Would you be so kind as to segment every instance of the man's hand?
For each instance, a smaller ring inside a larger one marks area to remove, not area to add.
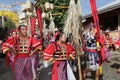
[[[14,49],[11,51],[16,57],[18,53],[18,50]]]
[[[71,54],[68,56],[73,60],[75,60],[75,57]]]
[[[97,51],[100,51],[101,47],[102,46],[98,46],[97,49]]]
[[[33,50],[30,55],[31,57],[35,52],[39,51],[41,55],[42,52],[43,54],[42,50],[42,46],[37,47],[35,50]]]
[[[3,50],[3,54],[7,54],[8,53],[10,49],[8,48],[4,48]]]

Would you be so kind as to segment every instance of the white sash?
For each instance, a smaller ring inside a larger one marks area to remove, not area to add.
[[[72,70],[69,63],[68,62],[67,60],[67,74],[68,80],[76,80],[76,79]]]

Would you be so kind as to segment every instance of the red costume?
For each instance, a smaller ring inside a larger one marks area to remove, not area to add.
[[[106,58],[105,55],[105,48],[104,43],[105,45],[105,40],[103,35],[100,35],[100,39],[99,40],[101,44],[101,53],[102,59],[104,62]]]
[[[33,73],[32,69],[32,65],[36,65],[32,63],[32,59],[33,60],[31,57],[33,56],[29,56],[31,52],[31,50],[33,50],[39,47],[40,46],[40,42],[38,42],[38,40],[32,37],[29,37],[25,40],[23,40],[18,37],[11,37],[7,40],[6,40],[2,47],[4,53],[6,53],[6,51],[11,51],[12,53],[12,50],[16,50],[17,52],[17,53],[14,59],[14,66],[15,76],[15,80],[33,80],[33,76],[32,72]]]
[[[120,46],[120,40],[118,40],[113,44],[118,45]]]
[[[60,74],[61,74],[62,68],[60,67],[61,63],[65,66],[66,66],[66,62],[67,60],[68,59],[70,54],[75,55],[75,52],[72,46],[66,43],[65,44],[64,48],[65,50],[65,57],[68,58],[65,60],[55,60],[55,61],[52,72],[52,80],[60,80],[61,78]],[[57,58],[62,58],[62,56],[63,54],[56,55],[57,51],[58,52],[62,53],[62,47],[61,49],[62,46],[56,42],[54,42],[50,44],[44,51],[44,58],[45,60],[49,60],[51,58],[56,58],[57,55]],[[67,80],[67,76],[65,76],[66,75],[66,71],[64,72],[63,70],[62,74],[63,73],[62,75],[64,75],[64,77],[63,76],[64,80]],[[59,68],[58,66],[59,64]]]

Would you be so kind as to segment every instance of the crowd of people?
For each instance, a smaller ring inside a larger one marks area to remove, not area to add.
[[[6,41],[2,42],[2,51],[5,55],[6,53],[6,59],[7,66],[8,68],[10,62],[12,65],[13,71],[14,69],[15,80],[38,80],[38,76],[37,68],[41,67],[40,66],[40,58],[44,57],[43,58],[44,60],[47,64],[50,63],[53,65],[52,74],[52,79],[50,80],[76,80],[76,79],[73,72],[71,61],[75,61],[78,64],[76,60],[76,50],[74,47],[74,45],[69,42],[69,36],[66,35],[62,32],[57,31],[51,36],[49,30],[46,35],[43,36],[43,43],[40,43],[39,38],[40,38],[38,34],[36,33],[29,37],[27,33],[28,27],[24,25],[20,25],[18,28],[18,32],[15,31],[17,30],[12,30],[10,33],[10,35]],[[81,36],[82,40],[82,47],[80,47],[80,49],[81,53],[85,53],[79,56],[83,59],[84,65],[82,63],[81,66],[83,67],[82,70],[82,74],[83,80],[85,80],[88,72],[95,71],[95,80],[99,80],[99,77],[102,73],[101,69],[102,67],[102,63],[106,63],[105,64],[110,60],[112,55],[111,54],[110,52],[111,48],[119,49],[120,42],[119,40],[117,41],[113,44],[112,38],[111,38],[109,33],[107,32],[103,33],[101,32],[100,34],[99,41],[95,40],[97,39],[96,33],[97,33],[96,29],[93,24],[88,31],[83,34],[83,36]],[[120,73],[120,69],[118,69],[117,72]],[[75,65],[77,69],[77,65]]]

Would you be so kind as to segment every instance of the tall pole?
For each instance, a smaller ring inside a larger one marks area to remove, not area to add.
[[[81,18],[82,20],[81,16],[82,18],[81,13],[81,8],[80,3],[81,2],[77,1],[78,2],[76,6],[75,1],[76,0],[70,0],[69,9],[68,10],[68,14],[65,24],[64,28],[64,32],[66,35],[71,34],[72,34],[72,38],[71,42],[73,43],[76,53],[76,59],[78,63],[77,68],[78,66],[78,73],[79,79],[77,80],[82,80],[82,75],[81,64],[80,57],[81,51],[80,53],[80,48],[82,45],[82,40],[81,39],[82,35],[81,37],[82,29],[82,23],[80,22],[82,22]]]
[[[4,17],[3,10],[2,13],[2,26],[4,30],[4,19],[5,21]]]
[[[28,9],[28,28],[29,26],[28,31],[29,36],[31,36],[31,24],[30,19],[31,13]],[[31,0],[25,0],[27,1],[25,2],[30,1],[31,3]],[[26,4],[27,4],[28,3],[26,3]]]
[[[79,14],[78,15],[79,18],[78,19],[79,23],[80,21],[79,26],[80,26],[79,29],[80,33],[79,31],[80,36],[79,37],[81,44],[81,45],[78,46],[82,47],[82,40],[81,41],[82,37],[81,39],[82,35],[82,12],[80,0],[77,0],[77,10]],[[79,76],[79,80],[82,80],[83,79],[81,66],[81,62],[79,52],[77,56],[78,56],[78,64]],[[79,50],[79,49],[78,48],[78,50]]]
[[[96,27],[97,32],[96,39],[97,43],[96,44],[97,47],[100,47],[100,27],[98,14],[96,4],[96,0],[90,0],[90,2],[92,13],[93,18],[95,27]],[[99,60],[99,65],[100,69],[99,67],[100,73],[101,76],[102,74],[102,63],[100,59]],[[98,53],[100,50],[101,49],[97,49]]]
[[[30,20],[30,15],[28,15],[28,33],[30,37],[31,35],[31,28],[30,23],[31,25]]]

